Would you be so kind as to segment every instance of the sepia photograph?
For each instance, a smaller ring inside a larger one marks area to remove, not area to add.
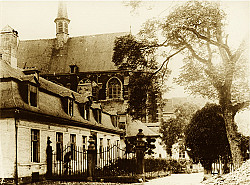
[[[250,60],[249,48],[250,40],[250,0],[72,0],[0,0],[0,184],[21,184],[44,185],[50,184],[79,185],[244,185],[250,184]]]

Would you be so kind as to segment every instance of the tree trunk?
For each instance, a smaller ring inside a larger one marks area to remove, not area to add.
[[[212,162],[210,161],[206,161],[203,163],[204,171],[204,179],[202,180],[205,180],[212,176]]]
[[[231,154],[233,162],[234,169],[238,168],[242,164],[243,160],[241,153],[241,151],[239,145],[239,140],[237,137],[237,128],[234,122],[234,117],[233,112],[227,109],[226,108],[223,112],[223,116],[224,118],[227,135],[227,137],[229,142]]]

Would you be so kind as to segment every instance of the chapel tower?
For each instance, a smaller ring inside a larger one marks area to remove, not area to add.
[[[58,47],[63,47],[64,45],[67,41],[69,37],[68,28],[68,24],[70,23],[70,19],[69,21],[67,13],[67,8],[65,2],[61,1],[59,1],[58,10],[57,18],[53,21],[56,23],[56,34]]]

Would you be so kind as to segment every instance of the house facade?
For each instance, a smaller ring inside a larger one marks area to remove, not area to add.
[[[63,147],[69,145],[79,148],[83,151],[87,149],[89,137],[92,136],[94,140],[97,153],[100,148],[115,144],[118,145],[122,144],[121,138],[124,134],[124,130],[119,129],[116,120],[114,121],[111,114],[103,112],[99,104],[93,102],[92,97],[87,94],[81,94],[47,80],[41,77],[38,71],[32,68],[23,70],[18,69],[14,62],[11,62],[11,57],[4,56],[10,54],[12,47],[7,46],[14,43],[7,42],[5,52],[1,59],[0,86],[1,103],[0,110],[0,177],[3,182],[12,182],[15,178],[22,182],[30,182],[34,177],[42,178],[46,173],[47,168],[46,153],[47,141],[51,142],[52,149],[56,152],[60,153]],[[17,39],[17,32],[8,26],[1,33],[1,44],[5,40],[7,40],[4,34]]]

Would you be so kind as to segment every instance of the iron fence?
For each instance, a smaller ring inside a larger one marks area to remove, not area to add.
[[[101,177],[102,176],[130,176],[135,174],[136,172],[136,154],[134,153],[127,153],[126,150],[121,149],[119,146],[115,145],[111,146],[109,146],[104,148],[100,148],[98,153],[97,154],[97,159],[95,171],[95,176]]]
[[[87,177],[87,151],[81,147],[72,146],[70,145],[71,146],[66,146],[62,148],[57,148],[57,149],[52,155],[52,177],[57,178],[66,178],[76,176],[83,177]]]

